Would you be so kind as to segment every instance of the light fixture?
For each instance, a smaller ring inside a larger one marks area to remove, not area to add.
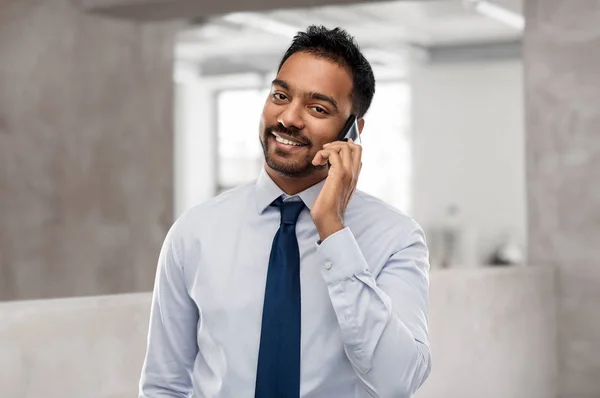
[[[407,60],[406,56],[399,54],[393,50],[388,50],[372,47],[368,47],[363,50],[363,53],[366,58],[370,60],[375,60],[380,62],[385,65],[402,65],[406,64]]]
[[[523,30],[525,26],[525,20],[523,16],[513,11],[492,2],[484,0],[465,0],[464,3],[466,6],[475,10],[481,14],[493,19],[506,25],[518,30]]]
[[[252,27],[272,34],[286,37],[290,39],[294,37],[301,29],[286,23],[280,22],[261,15],[257,13],[243,13],[233,13],[225,15],[221,19],[225,21],[239,25]]]

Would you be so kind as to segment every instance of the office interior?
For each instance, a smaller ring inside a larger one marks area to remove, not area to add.
[[[351,1],[271,0],[224,0],[212,4],[187,0],[48,0],[0,2],[0,326],[0,396],[10,398],[58,397],[117,398],[135,396],[146,344],[150,300],[160,246],[171,224],[187,210],[257,176],[264,162],[257,132],[260,113],[280,59],[295,33],[313,24],[344,28],[354,36],[373,67],[378,85],[372,107],[365,117],[363,166],[358,187],[413,217],[425,230],[430,251],[430,330],[433,365],[431,375],[415,398],[600,398],[600,248],[600,107],[600,1],[520,0]]]

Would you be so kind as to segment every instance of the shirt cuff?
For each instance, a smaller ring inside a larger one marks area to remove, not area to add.
[[[358,245],[352,233],[348,227],[345,228],[331,235],[324,240],[316,243],[317,247],[317,253],[322,265],[322,274],[325,282],[329,285],[351,277],[368,269],[366,262]]]

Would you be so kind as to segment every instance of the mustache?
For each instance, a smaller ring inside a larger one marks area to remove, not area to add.
[[[304,136],[300,131],[300,130],[295,127],[291,127],[287,128],[280,123],[279,124],[270,126],[265,129],[266,136],[267,135],[274,133],[272,132],[285,134],[291,137],[308,145],[312,145],[310,138]]]

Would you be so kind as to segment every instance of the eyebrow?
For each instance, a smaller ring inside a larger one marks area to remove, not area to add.
[[[330,103],[334,108],[337,113],[338,110],[338,106],[337,102],[331,97],[327,95],[315,92],[307,93],[306,97],[326,102]],[[282,88],[289,91],[290,87],[287,82],[279,79],[275,79],[271,84],[279,86]]]
[[[273,79],[272,85],[277,85],[285,89],[285,90],[289,90],[290,89],[288,83],[285,81],[279,79],[275,79],[274,81]]]

